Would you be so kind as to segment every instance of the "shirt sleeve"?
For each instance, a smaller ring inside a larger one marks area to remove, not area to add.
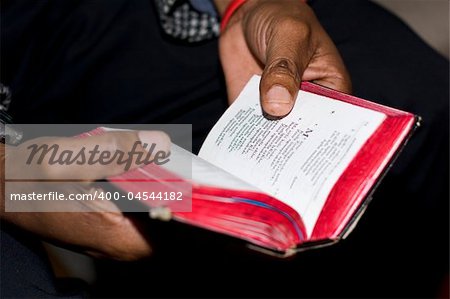
[[[199,42],[215,38],[219,35],[220,20],[213,4],[212,1],[206,0],[155,0],[156,4],[161,26],[163,32],[174,39],[191,43]]]
[[[217,16],[218,14],[216,9],[212,1],[213,0],[207,1],[209,0],[189,0],[190,4],[198,11],[204,13],[206,13],[212,16]]]

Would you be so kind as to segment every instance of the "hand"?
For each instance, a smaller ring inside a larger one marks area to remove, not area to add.
[[[99,257],[106,257],[121,260],[134,260],[150,255],[152,249],[149,242],[137,222],[121,213],[117,206],[111,201],[62,201],[64,212],[5,212],[5,204],[3,196],[5,190],[0,190],[2,194],[1,207],[1,219],[14,224],[41,237],[45,240],[69,247]],[[60,184],[54,184],[65,190],[57,190],[69,194],[92,193],[96,190],[101,191],[91,185],[93,181],[124,172],[124,165],[112,162],[107,165],[92,164],[50,165],[48,159],[50,155],[46,155],[42,163],[37,163],[37,158],[30,164],[25,163],[31,152],[27,148],[30,144],[45,145],[57,144],[60,152],[67,150],[77,153],[84,147],[86,153],[98,145],[101,152],[109,152],[113,153],[120,150],[126,153],[130,152],[136,142],[151,144],[155,143],[158,150],[169,151],[170,139],[165,133],[154,131],[129,132],[108,132],[103,135],[83,138],[38,138],[24,143],[15,148],[7,148],[6,153],[6,163],[11,163],[15,166],[8,169],[8,178],[24,176],[49,181],[62,180],[75,180],[75,182]],[[28,180],[17,185],[17,189],[12,191],[21,193],[34,192],[42,194],[56,190],[44,190],[47,185],[32,180]],[[39,208],[44,202],[26,202]],[[137,151],[145,151],[144,147],[138,146]],[[137,167],[134,159],[130,168]],[[2,165],[5,161],[3,155],[0,159]],[[52,202],[51,205],[58,205],[58,202]],[[81,179],[86,181],[77,183]]]
[[[320,24],[311,8],[301,0],[285,0],[281,1],[265,0],[249,0],[234,13],[220,38],[219,43],[220,56],[225,76],[230,103],[235,99],[253,74],[262,75],[260,86],[261,104],[267,118],[278,118],[286,116],[292,109],[302,80],[311,81],[324,86],[347,93],[351,92],[351,81],[336,47]]]

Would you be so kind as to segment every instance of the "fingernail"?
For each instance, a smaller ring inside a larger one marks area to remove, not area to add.
[[[279,120],[285,117],[288,114],[279,116],[272,115],[264,111],[262,111],[263,115],[266,119],[274,121]]]
[[[155,149],[154,147],[155,152],[160,151],[168,152],[170,149],[171,141],[169,136],[165,133],[161,131],[139,131],[138,136],[142,144],[146,144],[149,145],[145,148],[148,149],[153,144],[155,144]]]
[[[284,87],[280,85],[273,85],[269,90],[266,95],[266,102],[268,103],[283,104],[289,104],[293,101],[291,95],[288,90]]]
[[[273,85],[266,94],[266,97],[262,103],[263,109],[265,113],[265,117],[272,120],[276,120],[282,118],[288,114],[291,110],[293,106],[292,96],[286,88],[280,85]]]

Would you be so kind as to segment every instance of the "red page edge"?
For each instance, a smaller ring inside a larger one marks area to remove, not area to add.
[[[354,220],[360,216],[359,210],[365,201],[369,200],[370,196],[374,191],[402,148],[406,143],[420,120],[420,118],[411,113],[400,110],[369,101],[308,82],[303,82],[301,89],[318,95],[322,95],[330,98],[384,113],[387,117],[376,131],[365,144],[338,180],[331,192],[322,210],[316,225],[310,239],[307,243],[311,242],[322,241],[328,239],[336,239],[343,235],[347,230],[354,226]],[[376,160],[371,167],[366,168],[363,176],[367,175],[370,181],[363,186],[356,186],[362,183],[361,179],[347,182],[348,178],[355,177],[355,170],[372,158],[371,151],[367,149],[372,147],[377,149],[376,156]],[[395,134],[389,134],[391,139],[385,140],[387,129],[395,129]],[[336,190],[347,184],[353,184],[343,194],[342,190]],[[386,148],[376,148],[375,145],[382,142],[386,144]],[[342,198],[348,199],[344,203]]]

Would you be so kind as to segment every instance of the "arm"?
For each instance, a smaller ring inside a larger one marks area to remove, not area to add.
[[[347,93],[351,92],[351,84],[349,76],[337,49],[317,19],[313,11],[307,4],[300,0],[273,1],[269,0],[248,0],[233,13],[227,25],[221,33],[219,44],[220,57],[225,75],[230,103],[235,99],[251,76],[255,74],[263,75],[260,86],[261,102],[264,111],[269,118],[279,118],[288,114],[292,108],[302,80],[310,81]],[[218,11],[223,15],[231,0],[215,0]]]
[[[152,248],[142,227],[133,219],[123,214],[113,202],[96,200],[91,202],[81,201],[74,201],[63,207],[65,212],[5,212],[5,205],[5,178],[5,174],[2,170],[1,178],[2,182],[0,201],[0,215],[1,221],[6,221],[34,234],[43,239],[64,246],[98,257],[105,257],[120,260],[134,260],[145,257],[151,254]],[[4,145],[1,145],[1,153],[0,162],[3,171],[6,163],[13,163],[14,169],[7,176],[18,177],[23,173],[52,182],[60,178],[78,180],[86,177],[89,172],[89,179],[100,179],[122,173],[124,165],[113,162],[102,167],[97,164],[91,165],[87,163],[80,165],[51,165],[45,162],[40,163],[25,164],[29,153],[26,148],[30,143],[37,144],[58,144],[61,150],[67,149],[77,152],[82,148],[92,150],[97,144],[102,152],[107,151],[113,153],[119,150],[128,153],[137,141],[150,144],[156,143],[158,148],[167,150],[170,144],[168,136],[160,132],[140,131],[140,133],[134,132],[109,132],[99,136],[92,136],[84,138],[57,138],[49,137],[35,139],[15,147],[7,148],[5,157]],[[19,183],[12,192],[22,193],[33,192],[44,194],[52,190],[46,190],[44,184],[29,180]],[[64,184],[64,189],[60,192],[73,193],[91,193],[96,192],[89,181]],[[37,205],[42,203],[30,201],[26,204]]]

